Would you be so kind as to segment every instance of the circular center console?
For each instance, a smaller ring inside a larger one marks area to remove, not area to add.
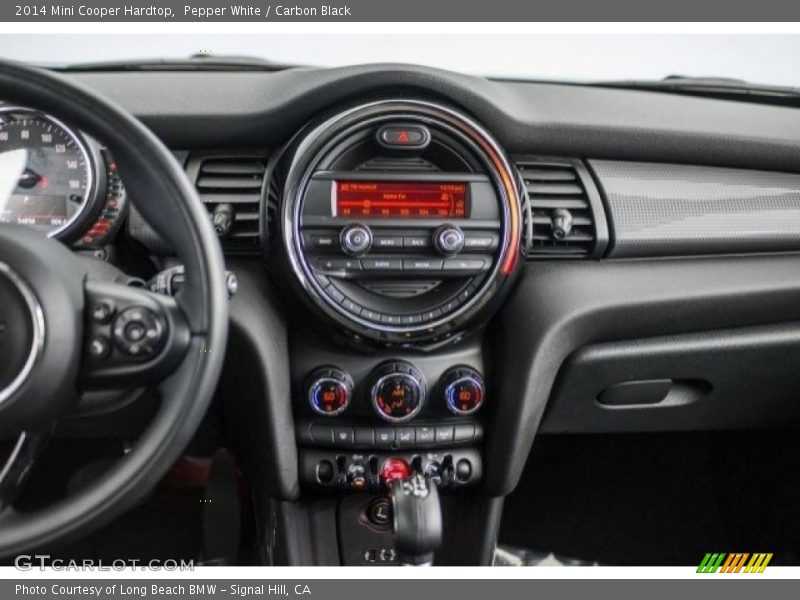
[[[291,150],[282,213],[283,240],[294,274],[317,308],[344,328],[362,336],[386,342],[405,342],[445,337],[463,330],[467,323],[488,315],[515,270],[519,254],[520,204],[514,173],[496,143],[480,126],[453,110],[428,103],[412,101],[383,101],[345,111],[312,128]]]

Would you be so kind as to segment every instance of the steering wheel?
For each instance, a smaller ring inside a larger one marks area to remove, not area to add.
[[[211,401],[222,367],[228,328],[228,302],[222,253],[207,213],[181,168],[169,151],[142,123],[119,107],[59,75],[25,65],[0,61],[0,100],[46,112],[102,141],[113,155],[132,201],[151,226],[168,242],[185,267],[185,284],[173,299],[99,277],[88,264],[61,243],[23,226],[0,224],[0,436],[17,440],[8,463],[0,467],[0,556],[7,556],[87,534],[127,510],[148,493],[185,449]],[[132,450],[85,488],[47,507],[28,512],[16,511],[13,505],[37,448],[38,436],[78,406],[82,389],[114,389],[145,386],[160,393],[159,410]],[[99,334],[116,341],[127,323],[143,323],[149,343],[147,356],[135,355],[112,341],[110,353],[103,361],[86,352],[87,344]]]

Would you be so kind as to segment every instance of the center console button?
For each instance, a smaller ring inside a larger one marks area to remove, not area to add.
[[[362,308],[361,315],[364,318],[376,322],[380,322],[381,318],[381,314],[370,309]]]
[[[317,269],[325,272],[332,271],[357,271],[362,269],[362,266],[359,260],[342,258],[319,258],[315,263]]]
[[[329,285],[325,291],[335,302],[340,303],[344,300],[345,296],[335,285]]]
[[[430,238],[426,236],[403,236],[403,248],[426,249],[430,247],[431,243]]]
[[[479,271],[485,268],[486,262],[484,259],[448,259],[444,261],[443,270],[464,271]]]
[[[341,249],[346,253],[355,256],[365,253],[371,248],[373,241],[371,230],[366,225],[358,224],[352,224],[347,226],[341,231],[340,238]]]
[[[445,425],[441,426],[435,426],[435,439],[436,443],[449,443],[453,442],[454,438],[454,429],[452,425]]]
[[[465,239],[464,247],[469,249],[482,250],[494,248],[495,240],[492,236],[471,235],[467,235]]]
[[[374,431],[372,427],[355,427],[354,432],[354,441],[356,446],[363,447],[370,447],[375,444]]]
[[[416,426],[415,431],[416,441],[417,445],[426,444],[432,444],[435,440],[435,434],[433,426]]]
[[[430,132],[426,127],[419,125],[385,125],[380,128],[376,135],[378,142],[385,147],[395,150],[405,148],[417,149],[424,148],[430,142],[431,138]]]
[[[333,444],[333,429],[331,426],[321,425],[312,425],[310,428],[310,434],[313,442],[328,445]]]
[[[346,297],[342,303],[342,306],[348,311],[354,314],[358,315],[362,312],[362,307],[351,300]]]
[[[396,429],[396,440],[399,447],[409,447],[415,445],[415,432],[414,428],[410,427],[400,427]]]
[[[435,246],[439,253],[445,256],[451,256],[460,252],[464,246],[465,240],[463,231],[458,226],[447,224],[438,228],[434,233],[433,241]]]
[[[475,428],[473,424],[456,424],[454,430],[454,441],[458,442],[467,441],[471,441],[474,437],[475,432]]]
[[[395,443],[395,432],[393,428],[377,428],[374,430],[375,446],[382,448],[392,448]]]
[[[335,234],[312,234],[305,236],[306,243],[309,248],[319,250],[338,249],[337,240]]]
[[[436,308],[429,311],[423,312],[421,316],[423,321],[429,321],[435,319],[443,315],[441,308]]]
[[[334,441],[337,446],[354,446],[354,431],[352,427],[334,427]]]
[[[403,261],[400,259],[365,259],[361,261],[363,269],[369,271],[401,271],[403,267]]]
[[[423,272],[428,271],[439,271],[442,269],[443,261],[442,259],[435,259],[422,258],[418,259],[403,259],[403,271],[410,271]]]
[[[378,249],[399,249],[403,247],[403,236],[392,236],[378,235],[374,237],[373,248]]]

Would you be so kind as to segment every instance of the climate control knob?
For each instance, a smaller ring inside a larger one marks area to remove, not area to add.
[[[464,234],[460,228],[454,225],[447,225],[440,226],[434,233],[434,245],[438,252],[445,256],[452,256],[458,253],[463,249],[465,242]]]
[[[445,373],[441,381],[444,398],[448,409],[456,415],[468,415],[476,412],[482,404],[485,398],[485,386],[482,376],[474,369],[467,367],[456,367]]]
[[[344,411],[350,403],[353,387],[353,381],[349,374],[342,370],[334,367],[323,367],[313,372],[309,378],[308,391],[308,399],[312,409],[318,414],[326,416],[335,416]]]
[[[391,362],[378,367],[372,375],[373,383],[371,390],[371,397],[373,405],[377,413],[382,419],[392,422],[406,421],[413,418],[421,409],[426,396],[426,386],[423,374],[410,364],[405,362]]]
[[[347,254],[353,256],[357,256],[368,252],[372,245],[373,239],[371,231],[367,226],[360,224],[352,224],[345,227],[340,234],[340,242],[342,250]]]

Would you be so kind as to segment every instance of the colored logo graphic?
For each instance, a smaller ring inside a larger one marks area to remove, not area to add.
[[[701,573],[737,573],[741,572],[746,573],[763,573],[773,556],[773,553],[706,553],[696,572]]]

